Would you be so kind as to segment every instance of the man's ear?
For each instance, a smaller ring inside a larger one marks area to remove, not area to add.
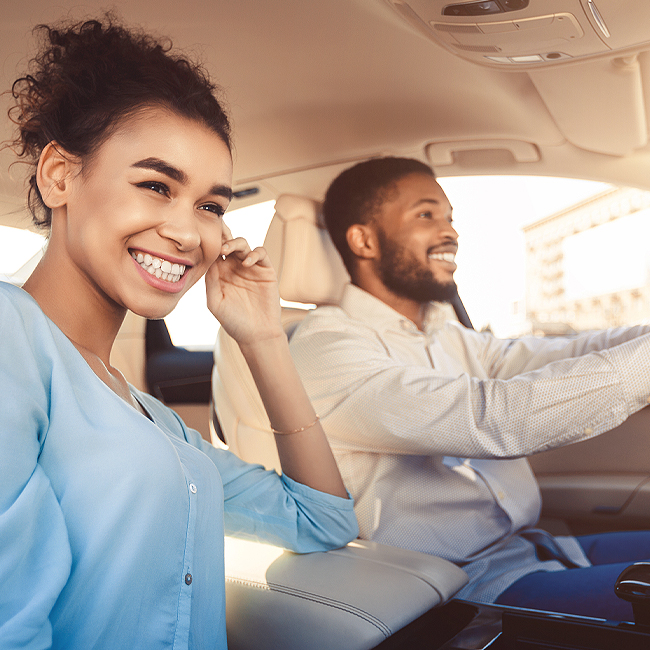
[[[372,259],[377,257],[379,248],[378,249],[377,238],[374,229],[370,224],[354,224],[347,229],[346,238],[348,245],[355,256],[365,259]]]
[[[41,196],[45,204],[50,208],[56,208],[66,204],[71,188],[71,181],[78,172],[79,163],[58,146],[56,142],[51,142],[46,145],[41,154],[37,168],[36,179]]]

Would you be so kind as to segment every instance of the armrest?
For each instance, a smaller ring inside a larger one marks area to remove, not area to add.
[[[286,650],[322,650],[329,649],[360,650],[372,648],[425,612],[449,599],[467,583],[467,575],[454,564],[433,556],[359,540],[333,551],[300,555],[269,545],[227,537],[225,541],[226,601],[228,640],[230,650],[261,650],[282,648]]]

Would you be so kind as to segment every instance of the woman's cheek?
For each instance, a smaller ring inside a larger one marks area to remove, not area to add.
[[[224,231],[222,228],[222,223],[220,219],[217,226],[217,224],[212,226],[202,239],[203,243],[203,251],[206,264],[206,271],[218,258],[221,254],[221,250],[224,242]]]

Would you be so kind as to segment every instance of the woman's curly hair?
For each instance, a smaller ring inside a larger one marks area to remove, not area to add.
[[[34,31],[40,39],[40,52],[31,60],[27,74],[14,81],[11,92],[15,102],[9,110],[9,117],[18,129],[15,138],[8,144],[22,160],[30,165],[28,203],[35,225],[48,230],[51,224],[51,211],[45,204],[36,183],[36,170],[41,153],[48,143],[55,142],[68,153],[88,164],[98,148],[111,134],[123,119],[133,115],[146,106],[163,106],[183,116],[199,121],[217,133],[230,149],[231,140],[229,119],[218,97],[220,90],[210,79],[203,66],[182,56],[170,53],[173,44],[167,40],[162,42],[142,31],[128,29],[120,25],[111,14],[105,14],[101,20],[89,20],[72,24],[38,25]]]

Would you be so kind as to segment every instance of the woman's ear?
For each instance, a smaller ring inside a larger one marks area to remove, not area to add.
[[[347,229],[346,238],[348,245],[355,256],[365,259],[372,259],[376,257],[378,252],[377,241],[374,230],[370,224],[354,224]]]
[[[71,186],[71,181],[78,172],[79,163],[70,156],[54,142],[49,142],[42,151],[36,171],[36,179],[39,191],[44,202],[49,208],[56,208],[66,204]]]

